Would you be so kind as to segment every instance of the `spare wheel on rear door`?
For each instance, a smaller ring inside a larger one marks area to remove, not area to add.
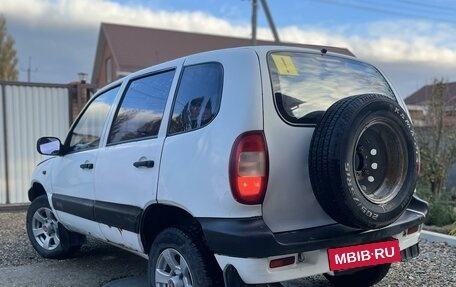
[[[411,122],[406,113],[396,102],[384,96],[375,94],[365,94],[345,98],[335,103],[328,109],[315,129],[311,143],[309,159],[309,170],[311,183],[316,197],[323,209],[335,220],[345,225],[360,228],[378,228],[388,225],[396,220],[405,210],[413,195],[417,179],[417,167],[419,159],[419,154]]]

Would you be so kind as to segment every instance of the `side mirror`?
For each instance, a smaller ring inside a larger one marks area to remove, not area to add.
[[[62,145],[59,139],[54,137],[43,137],[38,139],[37,144],[37,152],[43,155],[59,155],[62,149]]]

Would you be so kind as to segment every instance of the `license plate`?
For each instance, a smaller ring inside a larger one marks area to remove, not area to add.
[[[398,240],[391,240],[389,241],[379,242],[359,245],[346,247],[328,249],[329,266],[331,271],[335,271],[382,264],[397,262],[401,261],[401,257]]]

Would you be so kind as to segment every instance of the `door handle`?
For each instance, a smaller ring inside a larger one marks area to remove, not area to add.
[[[83,163],[85,164],[81,164],[80,167],[82,169],[93,169],[93,164],[91,163]]]
[[[153,168],[154,166],[154,161],[152,160],[144,160],[142,161],[138,161],[133,163],[133,166],[137,168],[143,167],[148,168]]]

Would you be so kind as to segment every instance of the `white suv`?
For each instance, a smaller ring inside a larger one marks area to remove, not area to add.
[[[134,73],[103,88],[89,102],[73,125],[63,145],[57,138],[47,137],[38,140],[37,149],[41,154],[54,156],[37,165],[29,192],[30,205],[27,216],[27,231],[33,247],[44,257],[64,258],[75,252],[89,235],[129,250],[149,259],[149,286],[240,286],[278,282],[322,273],[334,284],[342,286],[366,286],[374,284],[385,276],[391,263],[418,256],[418,241],[422,223],[427,212],[427,204],[414,196],[419,164],[419,155],[412,126],[404,104],[378,69],[355,58],[317,50],[277,46],[255,46],[205,52],[168,62]]]

